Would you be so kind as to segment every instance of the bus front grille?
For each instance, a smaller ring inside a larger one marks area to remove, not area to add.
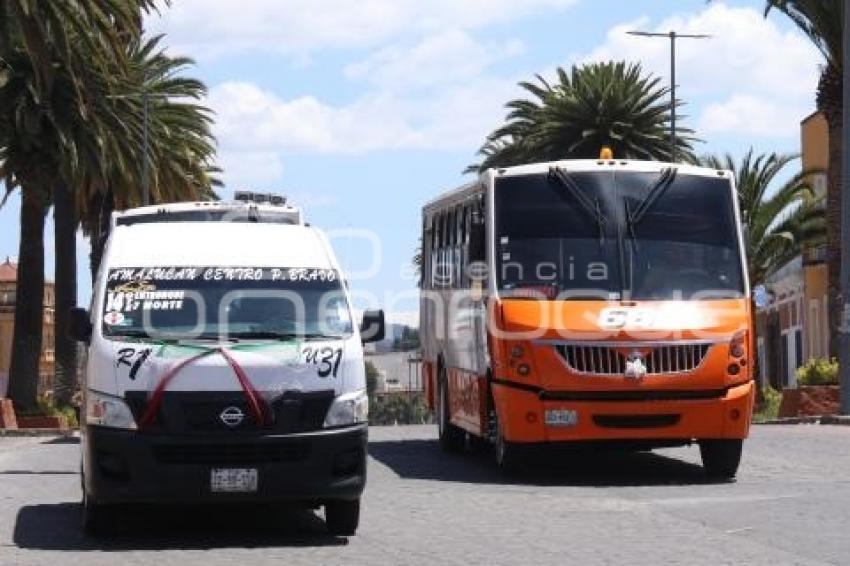
[[[643,360],[648,375],[672,374],[693,371],[701,365],[712,344],[700,342],[693,343],[678,343],[655,345],[650,347],[638,346],[631,348],[614,344],[610,345],[573,343],[556,345],[556,350],[571,370],[579,373],[601,375],[624,375],[626,367],[626,361],[631,352],[638,352]]]

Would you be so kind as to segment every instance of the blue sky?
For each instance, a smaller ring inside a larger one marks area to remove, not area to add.
[[[242,188],[281,192],[305,207],[310,222],[331,231],[368,229],[379,235],[380,249],[362,237],[339,235],[332,239],[345,268],[368,272],[375,252],[380,252],[380,266],[373,275],[352,282],[355,291],[371,293],[381,303],[401,312],[417,310],[409,262],[417,243],[421,205],[441,191],[469,180],[461,171],[474,161],[483,136],[502,122],[504,102],[520,94],[515,84],[538,73],[550,77],[556,67],[595,60],[622,59],[639,62],[668,82],[668,43],[626,36],[627,29],[711,33],[712,39],[682,43],[677,47],[679,96],[686,102],[684,124],[697,130],[700,152],[742,152],[746,150],[794,152],[799,150],[798,122],[812,110],[820,57],[780,14],[762,18],[763,2],[576,0],[262,0],[220,1],[182,0],[146,20],[149,33],[164,33],[171,53],[194,56],[198,65],[188,72],[204,80],[211,90],[207,102],[216,112],[220,163],[225,169],[223,198]],[[0,257],[17,255],[19,199],[15,194],[0,211]],[[87,243],[80,238],[80,302],[88,302]],[[47,272],[53,274],[52,223],[46,236]]]

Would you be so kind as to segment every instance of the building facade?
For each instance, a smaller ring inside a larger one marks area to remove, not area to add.
[[[8,385],[8,377],[11,360],[12,344],[14,329],[15,303],[17,274],[17,264],[7,257],[4,262],[0,263],[0,397],[6,396]],[[44,294],[43,337],[38,380],[40,394],[50,389],[54,372],[54,330],[55,310],[54,283],[46,280]]]
[[[770,276],[765,283],[769,303],[757,310],[757,350],[759,362],[759,378],[763,385],[769,384],[778,389],[796,386],[796,370],[810,358],[829,357],[829,338],[827,300],[827,266],[825,262],[825,246],[807,250]],[[803,170],[817,170],[808,180],[819,198],[826,195],[826,170],[828,163],[828,129],[823,115],[816,112],[801,121],[801,162]]]

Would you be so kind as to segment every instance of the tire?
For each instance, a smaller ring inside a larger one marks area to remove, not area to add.
[[[440,446],[444,452],[457,452],[464,446],[464,432],[450,422],[447,381],[445,374],[445,370],[441,369],[438,381],[438,395],[437,420]]]
[[[83,531],[88,536],[96,538],[104,538],[109,537],[115,534],[115,517],[114,510],[108,506],[92,502],[84,491],[82,504],[83,518]]]
[[[512,474],[518,472],[521,467],[521,458],[519,455],[519,446],[506,440],[497,414],[493,408],[493,416],[494,429],[492,435],[493,450],[496,463],[500,470]]]
[[[712,439],[710,440],[700,440],[699,444],[703,466],[706,473],[709,477],[716,479],[734,479],[740,462],[742,452],[743,440],[739,439]]]
[[[360,498],[353,500],[338,500],[325,503],[325,515],[326,525],[329,533],[336,536],[353,536],[358,528],[360,512]]]

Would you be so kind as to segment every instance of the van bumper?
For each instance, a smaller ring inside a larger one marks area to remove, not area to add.
[[[151,502],[186,503],[221,502],[294,502],[315,506],[329,500],[351,500],[359,497],[365,486],[366,477],[367,425],[362,425],[299,434],[203,435],[157,435],[87,425],[83,435],[83,484],[87,495],[94,503],[140,503]],[[215,468],[256,468],[258,472],[257,491],[249,493],[219,493],[211,491],[211,470]]]
[[[573,399],[558,392],[534,392],[499,384],[494,385],[494,397],[506,437],[510,441],[521,443],[554,443],[584,441],[615,441],[632,440],[641,441],[648,446],[662,446],[704,439],[743,439],[748,436],[756,388],[751,380],[725,389],[709,397],[699,398],[673,398],[634,400],[586,399]],[[566,425],[548,425],[545,420],[547,410],[576,411],[576,422]]]

